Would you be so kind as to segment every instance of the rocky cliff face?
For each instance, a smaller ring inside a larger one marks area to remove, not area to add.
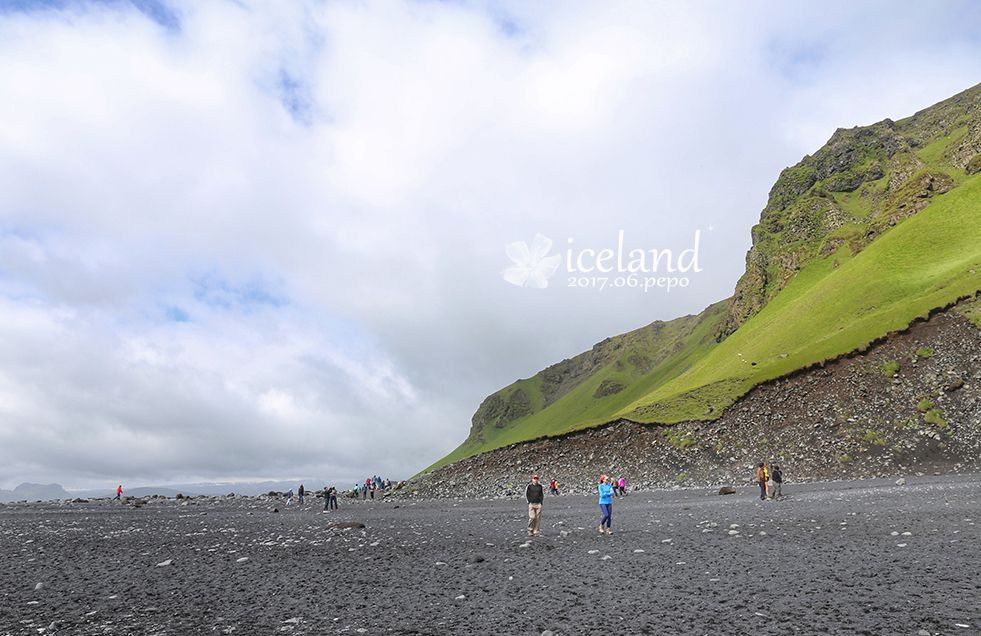
[[[746,258],[746,270],[736,287],[716,334],[722,340],[762,309],[809,259],[829,256],[845,246],[855,254],[879,235],[883,229],[923,209],[935,195],[949,191],[955,184],[956,171],[981,169],[981,84],[897,123],[887,119],[871,126],[837,130],[823,148],[782,173],[771,190],[759,223],[752,230],[753,244]]]
[[[758,461],[776,461],[783,466],[786,482],[906,475],[916,473],[981,472],[981,331],[968,319],[981,315],[981,301],[975,299],[887,337],[866,351],[757,387],[726,410],[722,417],[712,422],[688,422],[672,426],[642,425],[624,421],[560,437],[533,440],[473,456],[415,479],[409,485],[425,496],[520,496],[531,473],[542,475],[545,481],[555,478],[564,492],[593,493],[598,474],[624,476],[629,484],[643,489],[682,486],[740,485],[753,480]]]

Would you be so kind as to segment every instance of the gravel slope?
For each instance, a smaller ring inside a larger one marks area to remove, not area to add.
[[[0,505],[0,634],[541,634],[550,629],[554,634],[969,634],[981,632],[981,562],[977,555],[981,474],[910,478],[904,487],[884,479],[829,483],[787,484],[785,500],[760,502],[756,488],[739,488],[735,495],[721,496],[714,490],[635,491],[614,501],[614,535],[598,534],[599,511],[593,496],[550,496],[545,503],[541,538],[526,537],[526,506],[520,498],[355,502],[342,499],[339,513],[322,513],[316,503],[284,509],[281,501],[262,497],[150,499],[143,506],[109,500]],[[359,522],[365,528],[327,528],[338,522]]]

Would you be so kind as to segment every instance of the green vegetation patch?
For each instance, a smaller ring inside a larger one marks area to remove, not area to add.
[[[888,378],[895,377],[898,373],[900,369],[900,365],[898,361],[890,361],[880,365],[880,370],[883,375]]]
[[[923,358],[928,358],[932,356],[934,352],[934,350],[930,348],[922,348],[916,351],[916,356]]]
[[[965,300],[956,307],[956,310],[968,319],[977,327],[981,330],[981,298],[977,297]],[[976,263],[973,267],[969,269],[969,274],[981,276],[981,263]]]
[[[671,428],[663,432],[664,436],[668,441],[671,446],[677,450],[684,450],[697,445],[697,440],[692,432],[679,428]]]
[[[941,428],[947,427],[947,423],[943,416],[941,409],[931,409],[924,414],[924,419],[927,423],[935,425]]]
[[[935,406],[931,400],[927,399],[924,399],[919,401],[916,408],[919,412],[923,413],[927,412]]]

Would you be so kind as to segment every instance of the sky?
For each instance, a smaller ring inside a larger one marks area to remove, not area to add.
[[[981,7],[971,2],[870,2],[513,2],[177,0],[6,0],[0,11],[0,489],[31,481],[80,488],[215,481],[312,479],[347,484],[368,476],[408,479],[465,441],[473,414],[486,395],[617,334],[696,312],[731,295],[751,243],[750,233],[781,170],[820,148],[837,129],[902,118],[981,82]]]

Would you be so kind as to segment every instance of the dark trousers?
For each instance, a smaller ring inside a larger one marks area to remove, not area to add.
[[[605,526],[609,529],[611,527],[612,517],[612,504],[600,504],[603,515],[600,526]]]

